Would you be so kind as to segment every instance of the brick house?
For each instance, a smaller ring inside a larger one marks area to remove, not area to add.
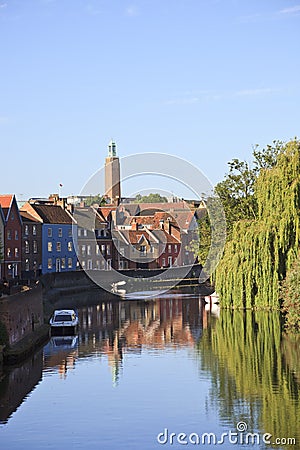
[[[23,280],[33,280],[38,278],[41,273],[42,267],[42,221],[36,217],[33,216],[28,212],[21,209],[20,212],[22,219],[22,262],[21,271]]]
[[[3,268],[4,254],[4,234],[5,224],[5,220],[1,205],[0,206],[0,279],[2,279]]]
[[[16,199],[14,195],[10,194],[11,195],[0,195],[0,205],[2,209],[5,221],[4,226],[3,258],[3,271],[2,276],[8,279],[20,278],[21,266],[22,238],[22,221]]]

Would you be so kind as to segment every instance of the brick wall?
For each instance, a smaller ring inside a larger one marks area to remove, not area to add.
[[[43,324],[44,318],[43,313],[42,288],[40,282],[36,287],[13,295],[2,298],[0,298],[0,320],[6,327],[9,337],[9,344],[11,345],[15,344]]]

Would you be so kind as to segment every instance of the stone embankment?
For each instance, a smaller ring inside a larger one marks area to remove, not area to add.
[[[49,326],[44,324],[44,315],[42,291],[42,287],[39,282],[34,288],[24,288],[19,292],[12,295],[5,295],[0,298],[0,360],[5,364],[13,364],[25,358],[48,338],[49,334]]]

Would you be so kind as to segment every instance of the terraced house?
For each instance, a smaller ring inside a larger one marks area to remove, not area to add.
[[[33,202],[28,202],[22,207],[22,211],[26,211],[36,219],[40,220],[42,224],[41,241],[41,273],[72,271],[76,270],[77,266],[76,243],[77,227],[73,218],[70,213],[59,206],[54,204],[37,203]]]
[[[21,269],[21,250],[22,242],[21,238],[22,230],[22,221],[15,196],[11,194],[7,195],[0,195],[0,205],[2,209],[4,218],[4,223],[3,256],[3,265],[2,276],[8,279],[19,278]]]

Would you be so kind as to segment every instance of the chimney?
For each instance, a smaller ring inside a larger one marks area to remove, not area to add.
[[[166,231],[169,232],[167,233],[171,235],[171,219],[169,216],[167,219],[167,227]]]
[[[138,224],[135,218],[134,218],[131,224],[131,228],[133,231],[137,231],[138,229]]]

